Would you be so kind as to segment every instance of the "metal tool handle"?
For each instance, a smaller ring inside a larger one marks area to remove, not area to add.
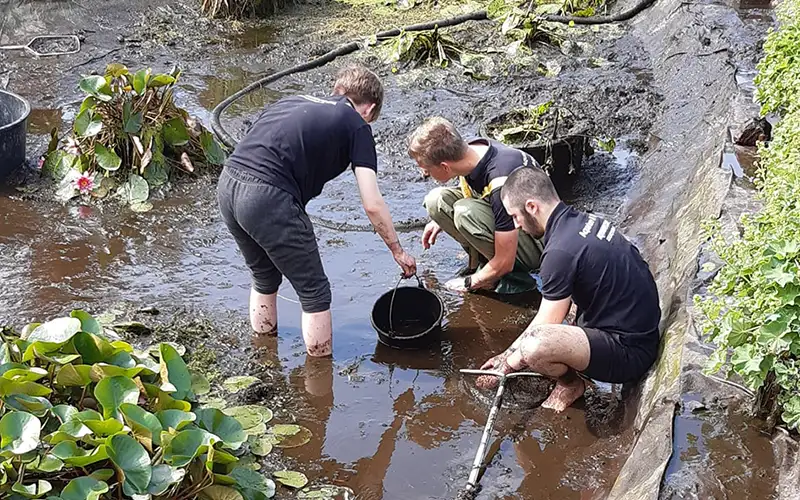
[[[391,297],[389,309],[389,337],[394,339],[393,316],[393,306],[395,298],[396,293],[399,286],[403,279],[407,279],[403,276],[401,276],[395,286]],[[423,284],[417,274],[412,275],[417,279],[419,288],[424,288]]]
[[[508,374],[490,370],[460,369],[460,373],[475,375],[488,375],[500,378],[497,391],[492,405],[470,473],[467,484],[466,489],[469,492],[477,491],[478,481],[483,464],[490,435],[502,403],[502,398],[504,393],[506,380],[518,377],[526,376],[537,377],[545,377],[541,374],[533,372],[515,372]]]

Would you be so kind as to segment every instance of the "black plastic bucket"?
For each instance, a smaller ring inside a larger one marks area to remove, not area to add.
[[[13,93],[0,89],[0,181],[4,180],[7,176],[21,166],[25,162],[26,148],[26,138],[27,120],[30,114],[30,105],[25,99]]]
[[[404,287],[399,287],[400,280],[394,290],[384,293],[374,304],[371,316],[371,324],[378,334],[379,341],[387,346],[399,349],[419,349],[425,347],[438,337],[444,313],[444,305],[440,298],[432,292],[424,288],[421,282],[417,276],[418,286]]]

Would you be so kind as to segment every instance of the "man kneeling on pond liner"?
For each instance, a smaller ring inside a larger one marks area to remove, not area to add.
[[[385,242],[406,278],[416,273],[416,261],[402,249],[376,180],[377,156],[370,123],[377,119],[383,102],[384,89],[377,76],[364,66],[347,67],[339,73],[333,89],[333,96],[322,98],[305,95],[286,97],[269,106],[255,122],[229,158],[218,183],[218,200],[223,218],[252,273],[253,283],[250,298],[250,319],[252,328],[259,333],[277,333],[277,292],[285,275],[297,293],[303,310],[302,329],[308,355],[326,356],[332,353],[331,294],[330,285],[323,268],[312,224],[305,210],[306,204],[323,190],[324,185],[350,167],[354,172],[365,211],[376,231]]]
[[[457,290],[492,289],[501,293],[534,289],[537,283],[528,273],[538,270],[542,248],[541,243],[516,228],[512,219],[504,209],[500,196],[500,189],[509,174],[520,166],[540,167],[529,154],[494,141],[480,138],[467,143],[452,124],[441,116],[428,119],[408,137],[408,152],[425,174],[442,183],[459,176],[460,187],[441,187],[433,189],[425,198],[424,205],[432,221],[425,227],[422,246],[426,249],[434,244],[439,233],[443,230],[461,244],[469,256],[469,262],[466,268],[459,272],[460,278],[447,283],[448,288]]]
[[[556,387],[542,406],[561,412],[585,393],[585,382],[576,372],[600,381],[618,383],[635,381],[645,374],[657,358],[660,340],[658,326],[661,314],[656,284],[647,264],[635,246],[608,222],[599,217],[577,211],[561,202],[548,176],[538,169],[520,168],[509,176],[500,192],[503,204],[518,226],[537,238],[543,237],[544,247],[540,272],[543,298],[537,314],[527,329],[506,351],[488,360],[481,368],[509,373],[525,369],[557,379]],[[578,326],[562,324],[570,309],[572,301],[578,308]],[[496,377],[482,375],[476,383],[487,389],[497,383]]]

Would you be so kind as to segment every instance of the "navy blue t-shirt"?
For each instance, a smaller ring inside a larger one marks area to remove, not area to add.
[[[629,241],[609,222],[598,216],[581,212],[560,202],[548,220],[543,241],[545,245],[541,261],[542,295],[546,300],[557,301],[571,296],[578,309],[578,325],[624,335],[645,335],[657,331],[661,313],[656,284],[647,264],[641,256],[637,248]]]
[[[510,175],[513,171],[522,166],[539,166],[533,157],[517,149],[509,147],[497,141],[479,138],[471,141],[468,144],[483,144],[488,145],[488,150],[475,168],[466,178],[467,183],[473,191],[476,196],[480,196],[493,179]],[[516,229],[512,218],[506,211],[501,199],[501,190],[496,187],[487,199],[491,204],[495,221],[495,231],[499,232],[512,231]]]
[[[305,95],[284,98],[267,107],[252,125],[243,139],[237,145],[227,162],[228,167],[244,171],[288,192],[304,206],[321,192],[325,184],[339,175],[349,167],[365,167],[377,171],[377,156],[371,128],[351,105],[345,96],[336,96],[321,98]]]

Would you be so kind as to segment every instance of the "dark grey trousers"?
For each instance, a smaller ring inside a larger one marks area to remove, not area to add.
[[[321,312],[330,309],[331,297],[330,285],[323,268],[312,224],[299,202],[288,193],[245,172],[225,167],[220,176],[217,188],[217,197],[222,216],[238,246],[252,275],[254,289],[263,295],[276,293],[282,281],[282,276],[286,276],[298,295],[303,311],[309,313]]]

